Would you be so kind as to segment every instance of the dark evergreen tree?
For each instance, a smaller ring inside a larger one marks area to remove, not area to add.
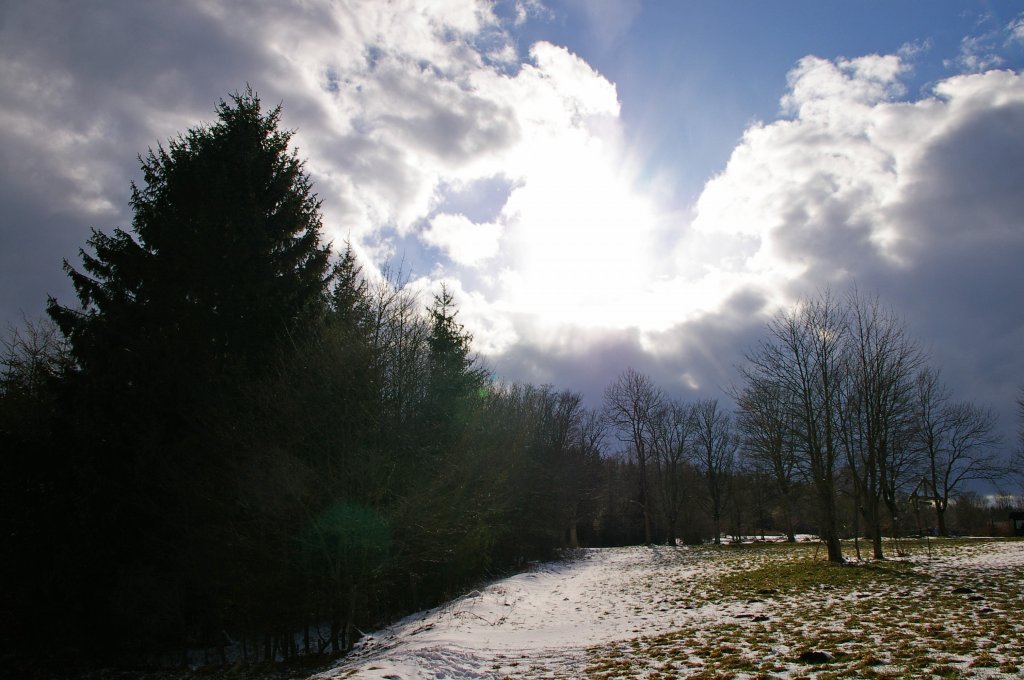
[[[469,410],[474,400],[478,398],[488,376],[486,369],[479,365],[471,350],[472,337],[456,319],[458,311],[451,292],[443,285],[440,293],[436,294],[429,310],[430,333],[427,339],[429,362],[429,370],[425,411],[427,439],[435,449],[453,446],[468,423]]]
[[[332,277],[334,284],[331,297],[331,315],[344,326],[368,335],[369,327],[372,317],[372,307],[370,302],[368,286],[362,274],[362,269],[357,260],[350,243],[346,243],[346,248],[341,257],[332,268]]]
[[[257,94],[248,90],[218,104],[215,124],[199,126],[141,157],[144,186],[132,186],[133,223],[130,232],[115,228],[111,236],[94,230],[82,255],[82,271],[65,262],[81,307],[64,306],[51,298],[47,310],[68,339],[76,368],[66,381],[77,409],[74,430],[82,464],[81,533],[68,539],[89,546],[97,634],[121,633],[117,638],[145,649],[157,642],[197,643],[221,634],[228,617],[237,615],[240,596],[252,595],[237,583],[226,585],[232,574],[251,579],[264,597],[286,601],[279,588],[292,577],[283,545],[303,491],[292,489],[260,507],[251,502],[259,477],[257,468],[276,454],[270,442],[254,440],[246,430],[279,412],[261,385],[274,382],[298,340],[319,326],[329,305],[329,248],[320,242],[320,205],[301,160],[288,148],[292,132],[279,129],[281,107],[264,112]],[[269,605],[260,609],[269,617],[281,617],[281,609]],[[262,561],[258,575],[246,566]]]
[[[320,206],[297,154],[288,150],[291,132],[279,130],[281,107],[263,114],[259,98],[249,89],[218,105],[218,123],[193,129],[141,159],[145,187],[132,186],[133,234],[116,228],[111,236],[95,231],[88,243],[94,254],[81,251],[84,273],[64,262],[81,302],[81,309],[68,308],[51,299],[48,311],[71,341],[74,356],[84,371],[115,370],[133,385],[151,360],[185,357],[194,372],[237,361],[254,370],[276,349],[281,338],[319,315],[324,302],[329,249],[320,244]]]

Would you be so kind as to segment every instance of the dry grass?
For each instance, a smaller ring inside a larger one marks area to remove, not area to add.
[[[716,562],[718,576],[710,581],[680,579],[664,585],[665,617],[680,609],[700,612],[670,632],[591,649],[587,677],[700,678],[812,677],[821,678],[1018,677],[1024,664],[1024,568],[1019,561],[986,557],[988,553],[1024,550],[1021,540],[994,546],[992,541],[966,540],[925,543],[907,542],[902,547],[908,558],[843,565],[827,564],[811,545],[767,545],[702,549],[704,559]]]

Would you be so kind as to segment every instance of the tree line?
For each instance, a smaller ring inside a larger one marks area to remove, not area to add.
[[[449,289],[421,302],[400,273],[365,276],[350,246],[335,257],[321,239],[320,203],[275,109],[264,111],[257,95],[248,90],[218,105],[216,123],[195,128],[141,157],[143,184],[131,188],[132,229],[92,233],[76,265],[64,262],[78,297],[76,305],[49,299],[48,318],[14,330],[5,345],[0,401],[3,501],[1,617],[7,649],[65,650],[70,657],[145,659],[189,649],[235,647],[247,660],[288,659],[301,654],[345,652],[366,628],[443,600],[478,580],[549,557],[568,546],[631,541],[628,506],[614,493],[617,465],[602,458],[605,420],[576,393],[544,386],[497,384],[474,354]],[[610,513],[613,518],[597,526],[593,518]]]
[[[1004,475],[992,413],[954,398],[895,316],[855,292],[844,302],[827,293],[776,316],[743,364],[733,412],[717,399],[683,401],[671,398],[647,376],[628,368],[607,388],[601,407],[588,408],[581,393],[545,386],[497,383],[474,353],[451,292],[444,287],[424,305],[400,272],[366,276],[349,245],[335,257],[323,238],[319,200],[280,120],[280,107],[267,111],[249,90],[218,104],[217,122],[192,129],[142,157],[143,185],[131,187],[132,229],[92,233],[76,267],[64,262],[79,299],[72,306],[50,298],[47,320],[27,322],[5,340],[0,398],[3,497],[1,626],[9,650],[41,650],[65,660],[151,659],[192,649],[236,649],[249,662],[347,651],[366,628],[441,601],[477,581],[583,546],[719,541],[726,535],[820,533],[833,560],[842,560],[841,537],[867,532],[876,558],[883,556],[882,532],[907,527],[907,495],[925,499],[943,534],[966,482]]]

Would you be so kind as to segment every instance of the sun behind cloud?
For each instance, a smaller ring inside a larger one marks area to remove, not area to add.
[[[525,182],[512,193],[502,212],[507,224],[504,269],[501,276],[500,297],[511,312],[533,315],[546,325],[576,324],[588,327],[620,328],[642,322],[642,303],[650,278],[657,222],[656,209],[651,200],[633,189],[633,180],[616,159],[617,151],[601,138],[583,133],[533,141],[525,151],[531,158]]]
[[[530,60],[512,77],[493,70],[478,70],[471,80],[474,95],[514,112],[516,142],[498,150],[479,168],[498,169],[511,180],[493,221],[476,223],[461,215],[437,214],[419,236],[426,243],[443,249],[451,263],[443,270],[449,274],[479,274],[479,291],[497,313],[528,320],[528,326],[544,334],[565,326],[618,329],[660,323],[650,315],[664,315],[665,311],[648,304],[653,290],[658,231],[664,228],[655,199],[640,189],[619,119],[619,103],[614,85],[567,49],[540,42],[530,49]]]

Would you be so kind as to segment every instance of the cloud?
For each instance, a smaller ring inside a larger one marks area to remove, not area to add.
[[[620,145],[619,104],[615,87],[577,56],[547,42],[532,45],[527,60],[514,75],[485,65],[454,81],[424,68],[410,75],[399,58],[388,64],[378,58],[376,67],[399,70],[365,85],[356,95],[372,102],[360,108],[358,133],[349,134],[360,153],[339,153],[338,157],[357,158],[385,154],[386,160],[346,175],[339,167],[339,184],[347,183],[354,202],[366,206],[354,215],[364,217],[363,232],[391,223],[399,233],[414,233],[423,243],[440,249],[449,259],[442,272],[468,267],[461,275],[475,279],[477,293],[489,301],[497,314],[539,318],[541,326],[574,323],[622,326],[625,314],[636,315],[636,297],[626,298],[646,281],[654,222],[652,205],[634,191],[634,177]],[[464,187],[482,186],[496,177],[504,178],[504,190],[494,194],[493,217],[472,219],[449,208],[459,201]],[[503,134],[488,135],[467,154],[454,151],[488,130],[482,119],[499,121]],[[477,113],[465,125],[447,122],[453,114],[469,109]],[[416,92],[395,84],[406,78],[417,78]],[[475,273],[486,260],[487,272]]]
[[[970,129],[970,138],[998,158],[1010,152],[988,147],[984,140],[1011,150],[1019,142],[1010,125],[981,128],[975,122],[1000,110],[1000,117],[1011,116],[1024,93],[1021,76],[1006,71],[960,76],[938,83],[934,96],[915,102],[891,101],[893,93],[901,91],[897,79],[902,71],[897,57],[872,57],[853,62],[804,59],[790,75],[790,91],[782,102],[796,117],[748,129],[723,173],[709,182],[698,202],[694,228],[699,234],[736,243],[747,256],[731,265],[733,270],[767,282],[770,289],[793,281],[838,282],[881,269],[915,268],[922,245],[941,235],[939,224],[912,219],[935,203],[914,199],[925,187],[937,187],[953,196],[990,196],[992,200],[1005,200],[1015,195],[1006,184],[1016,173],[1011,162],[973,168],[971,177],[950,178],[962,167],[952,155],[935,162],[935,148],[958,130]]]
[[[1018,16],[1008,24],[1006,29],[1008,33],[1008,42],[1015,42],[1024,43],[1024,14]]]
[[[1024,44],[1024,14],[1020,14],[1007,24],[995,26],[979,34],[966,36],[961,40],[959,52],[956,58],[943,60],[947,68],[962,72],[978,73],[996,68],[1002,67],[1006,64],[1005,51],[999,48],[1013,47],[1014,43]],[[991,26],[994,22],[993,14],[983,14],[978,25],[986,24]]]
[[[790,71],[778,118],[745,129],[727,164],[683,214],[648,178],[621,120],[617,85],[566,47],[538,41],[523,54],[510,30],[530,16],[549,16],[540,2],[516,2],[503,20],[483,1],[233,3],[108,3],[101,7],[43,1],[6,7],[0,33],[0,201],[6,209],[0,243],[6,280],[0,304],[11,319],[34,293],[41,309],[46,291],[71,296],[58,260],[73,257],[94,226],[105,230],[130,223],[129,181],[138,175],[134,155],[211,116],[215,100],[251,82],[268,104],[283,103],[284,117],[323,201],[327,234],[336,244],[350,238],[369,271],[411,247],[416,286],[427,293],[446,280],[460,302],[461,318],[498,374],[597,393],[629,364],[682,393],[716,395],[769,313],[824,285],[871,287],[909,317],[946,366],[946,374],[968,384],[993,386],[993,401],[1024,372],[1019,352],[1024,336],[1017,303],[1022,297],[1021,184],[1024,87],[1020,73],[988,69],[987,51],[1003,39],[1020,40],[1020,16],[996,37],[964,42],[955,76],[937,82],[926,96],[907,99],[908,61],[928,45],[906,46],[899,54],[833,59],[805,56]],[[636,7],[622,4],[623,17],[604,28],[608,42],[620,39]]]
[[[805,57],[789,74],[789,88],[781,103],[785,118],[749,126],[721,174],[709,180],[694,208],[692,222],[679,222],[671,234],[672,260],[656,281],[639,273],[632,283],[616,279],[631,295],[633,314],[621,326],[609,321],[599,334],[570,314],[571,327],[559,330],[519,322],[519,342],[499,358],[509,373],[543,377],[600,347],[602,359],[588,363],[590,376],[581,368],[573,375],[585,382],[610,381],[626,364],[640,367],[678,394],[718,394],[735,379],[734,366],[755,342],[768,315],[828,285],[840,291],[855,284],[896,308],[962,397],[1009,409],[1023,369],[1024,320],[1018,308],[1024,296],[1024,279],[1018,274],[1024,257],[1024,233],[1019,218],[1024,212],[1024,76],[1008,70],[963,74],[937,82],[928,96],[907,101],[901,80],[909,71],[898,56],[874,55],[851,60]],[[615,292],[607,291],[606,322],[614,318]],[[539,279],[533,273],[516,287]]]
[[[135,155],[195,123],[201,114],[208,118],[216,99],[245,84],[244,77],[223,81],[217,74],[236,68],[262,69],[262,56],[245,44],[231,44],[220,25],[178,3],[146,7],[136,3],[108,3],[100,6],[40,2],[5,6],[0,27],[0,200],[5,207],[2,230],[4,286],[0,286],[0,312],[9,319],[41,313],[48,291],[66,298],[70,288],[59,267],[63,256],[73,260],[93,227],[107,228],[128,222],[129,180],[139,175]],[[200,52],[193,45],[206,45]]]
[[[514,23],[515,26],[520,26],[532,17],[545,18],[551,18],[554,14],[539,0],[515,0],[513,9]]]
[[[947,60],[945,63],[948,68],[956,68],[960,70],[971,72],[979,72],[1000,66],[1004,63],[1003,58],[995,52],[995,44],[996,32],[992,32],[977,36],[969,36],[962,39],[958,56],[955,60]]]
[[[455,263],[472,267],[477,267],[497,253],[502,227],[494,223],[477,224],[471,221],[464,215],[460,214],[441,213],[432,217],[429,228],[421,234],[424,241],[443,250]]]
[[[865,106],[872,106],[878,102],[897,98],[906,91],[899,78],[907,68],[897,55],[872,55],[853,59],[840,59],[833,61],[811,56],[804,57],[788,75],[789,92],[783,97],[781,104],[784,112],[794,114],[803,119],[828,117],[835,122],[857,118]]]
[[[622,296],[606,305],[617,276],[630,280],[646,266],[644,235],[652,233],[651,205],[632,190],[634,176],[622,147],[616,87],[568,49],[540,41],[522,56],[489,2],[406,0],[392,3],[184,3],[151,9],[128,1],[93,10],[49,1],[8,9],[0,35],[0,107],[3,186],[18,224],[7,223],[2,237],[8,244],[31,228],[50,230],[31,239],[8,270],[19,282],[39,280],[38,272],[51,271],[53,281],[66,284],[59,271],[59,257],[73,257],[93,227],[127,226],[129,182],[139,176],[132,156],[212,116],[213,103],[249,82],[268,104],[284,103],[284,125],[297,130],[294,140],[323,202],[328,238],[352,241],[371,269],[417,241],[443,254],[428,276],[465,276],[468,296],[490,306],[493,316],[544,317],[544,323],[619,316],[634,306]],[[485,197],[484,218],[457,209],[473,187],[486,186],[495,178],[502,178]],[[504,324],[490,324],[478,334],[486,347],[504,346],[510,336]],[[25,287],[2,302],[9,318]],[[544,10],[537,2],[522,5],[527,14]]]
[[[680,271],[700,262],[719,283],[717,304],[703,319],[680,325],[660,341],[669,354],[702,357],[694,363],[709,365],[697,341],[722,326],[741,329],[739,318],[728,319],[738,299],[763,299],[760,315],[828,286],[841,290],[854,283],[876,294],[902,314],[962,396],[1007,409],[1024,368],[1019,348],[1024,341],[1024,321],[1018,307],[1024,296],[1024,280],[1019,273],[1024,256],[1024,196],[1019,189],[1024,178],[1024,76],[1003,70],[960,75],[937,82],[931,95],[915,101],[895,100],[904,66],[893,57],[868,57],[854,61],[805,58],[791,71],[784,107],[793,117],[749,127],[722,173],[708,182],[696,206],[691,237],[680,240],[677,253]],[[723,344],[715,348],[740,357],[743,347],[722,333]]]

